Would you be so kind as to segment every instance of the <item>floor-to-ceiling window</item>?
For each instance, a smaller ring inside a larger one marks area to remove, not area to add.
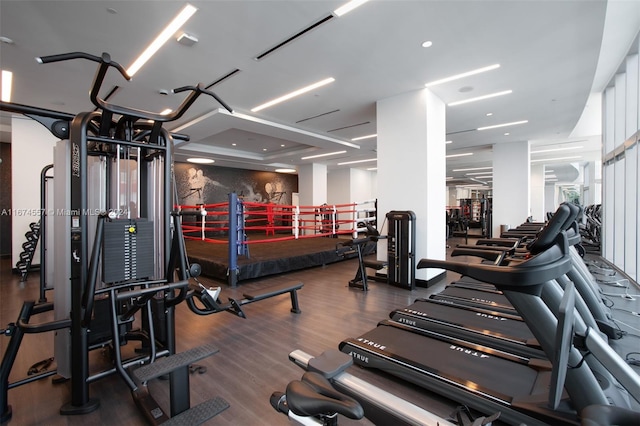
[[[640,265],[640,251],[638,245],[640,238],[640,199],[638,192],[640,153],[638,147],[640,136],[640,57],[639,41],[637,37],[627,56],[603,93],[603,195],[603,256],[625,272],[637,282]]]

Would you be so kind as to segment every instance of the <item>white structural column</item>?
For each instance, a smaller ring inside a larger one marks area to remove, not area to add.
[[[544,197],[545,183],[545,169],[544,165],[531,165],[531,197],[530,201],[531,209],[531,215],[534,221],[545,221],[546,216],[545,195]]]
[[[12,246],[12,265],[16,264],[22,251],[22,245],[26,240],[24,234],[30,230],[29,223],[40,221],[40,172],[45,166],[53,163],[53,148],[57,139],[44,127],[40,123],[22,116],[14,116],[12,120],[11,132],[12,146],[11,150],[12,160],[12,183],[11,187],[12,195]],[[33,264],[40,264],[39,247],[34,254]],[[3,191],[8,189],[3,187]],[[53,175],[50,171],[49,176]]]
[[[413,211],[416,216],[416,264],[421,258],[446,259],[446,227],[445,223],[446,189],[445,179],[446,169],[445,146],[445,104],[427,88],[419,91],[411,92],[384,99],[377,102],[378,214],[380,223],[384,220],[386,213],[393,210],[400,211]],[[430,269],[416,271],[417,280],[429,280],[443,271]],[[378,243],[378,259],[385,259],[388,253],[385,240]],[[386,224],[381,233],[386,233]]]
[[[326,165],[319,164],[315,164],[304,165],[299,168],[298,173],[298,178],[299,206],[318,206],[327,202],[327,169]],[[314,217],[301,217],[301,221],[305,221],[300,225],[310,225]],[[312,234],[312,231],[307,232]]]
[[[500,225],[508,225],[512,227],[519,225],[531,214],[530,209],[530,146],[529,141],[497,144],[493,145],[493,236],[500,236]]]

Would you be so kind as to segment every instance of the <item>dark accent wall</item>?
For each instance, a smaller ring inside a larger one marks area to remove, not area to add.
[[[11,209],[11,143],[0,143],[0,187],[2,188],[0,191],[0,256],[10,256],[12,248],[12,217],[9,213]]]
[[[227,202],[229,193],[234,192],[247,201],[265,203],[271,202],[282,205],[292,205],[292,192],[298,192],[298,175],[248,170],[196,164],[176,162],[174,166],[179,204],[184,205],[209,204]]]

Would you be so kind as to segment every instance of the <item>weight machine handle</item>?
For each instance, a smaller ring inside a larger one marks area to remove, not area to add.
[[[125,69],[118,63],[112,60],[109,54],[105,52],[100,57],[82,52],[73,52],[69,53],[48,56],[36,57],[36,61],[43,64],[70,60],[75,59],[86,59],[101,64],[96,72],[90,95],[91,102],[98,108],[115,114],[149,120],[156,122],[168,122],[176,120],[183,116],[188,109],[201,94],[206,94],[213,97],[217,101],[232,114],[233,110],[216,95],[212,92],[202,89],[200,83],[196,86],[186,86],[173,90],[174,93],[190,90],[191,92],[178,108],[170,114],[163,115],[158,113],[112,104],[99,97],[99,92],[109,67],[115,67],[124,78],[129,81],[131,78]]]
[[[119,63],[112,61],[109,54],[105,52],[100,57],[83,52],[71,52],[69,53],[37,57],[35,58],[38,63],[44,64],[65,61],[75,59],[85,59],[109,66],[112,66],[118,70],[126,80],[130,81],[131,78],[126,71]]]

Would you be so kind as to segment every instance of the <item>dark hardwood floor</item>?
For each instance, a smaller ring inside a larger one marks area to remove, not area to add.
[[[229,297],[242,298],[242,293],[282,282],[302,282],[305,286],[298,292],[302,314],[291,314],[288,294],[244,306],[247,320],[225,312],[202,317],[192,313],[184,303],[178,307],[176,324],[178,352],[207,343],[214,343],[219,349],[218,353],[198,363],[208,370],[203,374],[191,374],[191,405],[219,395],[230,403],[230,408],[208,422],[209,425],[290,425],[287,417],[273,410],[269,403],[269,397],[273,391],[284,390],[288,382],[300,378],[303,371],[288,360],[288,353],[297,348],[316,356],[326,349],[336,348],[343,339],[358,336],[373,328],[394,309],[409,305],[416,299],[439,291],[458,275],[449,273],[446,278],[428,288],[419,288],[412,292],[370,281],[370,290],[365,293],[347,286],[348,280],[353,278],[358,262],[354,259],[328,265],[241,283],[235,290],[225,284],[202,278],[204,286],[223,286],[222,301]],[[100,400],[100,408],[89,414],[73,416],[59,415],[60,407],[71,400],[69,383],[55,384],[48,378],[9,390],[9,401],[14,411],[9,424],[22,426],[37,425],[144,425],[145,420],[136,407],[128,388],[119,376],[112,375],[90,384],[91,397]],[[15,322],[23,300],[38,300],[39,280],[37,272],[30,274],[26,283],[21,284],[18,275],[12,274],[9,259],[0,259],[0,327]],[[454,410],[457,404],[404,382],[352,366],[350,372],[445,418]],[[11,382],[25,378],[30,367],[37,362],[53,356],[53,333],[25,336],[10,378]],[[627,329],[631,337],[616,343],[621,354],[637,351],[639,320],[625,313],[640,310],[637,301],[612,296],[616,311],[635,328]],[[154,379],[150,384],[151,393],[164,407],[168,407],[168,382]],[[91,368],[98,369],[110,365],[106,350],[91,351]],[[9,338],[0,336],[0,351],[4,354]],[[342,419],[341,424],[372,424],[367,421],[357,422]],[[453,246],[464,239],[451,239],[448,245]],[[47,299],[53,301],[53,292],[47,292]],[[47,314],[37,321],[53,319]],[[612,292],[624,293],[622,289],[612,288]]]
[[[352,259],[329,265],[242,283],[234,290],[219,282],[201,278],[204,285],[223,286],[222,301],[228,297],[241,298],[244,292],[283,282],[302,282],[305,286],[298,292],[302,314],[290,313],[291,302],[287,294],[244,306],[247,320],[224,312],[207,316],[197,316],[183,303],[177,308],[176,323],[178,352],[207,343],[214,343],[219,349],[218,353],[198,363],[207,368],[206,374],[191,374],[191,405],[219,395],[230,403],[230,408],[208,422],[213,425],[288,425],[291,421],[270,406],[269,397],[273,391],[284,389],[289,381],[300,378],[303,371],[288,360],[288,353],[298,348],[316,356],[330,347],[336,349],[341,340],[359,335],[373,328],[395,308],[407,306],[416,299],[441,290],[446,280],[426,289],[419,288],[412,292],[372,281],[366,293],[347,286],[348,280],[354,277],[358,260]],[[10,425],[143,425],[146,421],[136,408],[128,388],[119,376],[113,375],[90,384],[91,397],[100,400],[100,408],[90,414],[67,416],[59,415],[60,407],[71,400],[69,383],[55,384],[47,378],[8,390],[13,413]],[[37,272],[30,273],[26,283],[20,284],[19,276],[12,273],[8,258],[0,261],[0,323],[2,327],[15,321],[24,300],[37,300],[39,296],[39,277]],[[351,372],[424,407],[443,417],[447,417],[456,405],[416,388],[352,366]],[[53,356],[53,332],[25,337],[10,376],[10,382],[25,378],[30,367],[37,362]],[[154,380],[149,384],[152,393],[160,404],[168,403],[168,386],[166,381]],[[90,353],[90,366],[97,368],[108,363],[107,353],[101,349]],[[0,336],[0,348],[4,354],[9,338]],[[53,319],[42,314],[37,322]],[[53,292],[47,292],[47,299],[53,302]]]

